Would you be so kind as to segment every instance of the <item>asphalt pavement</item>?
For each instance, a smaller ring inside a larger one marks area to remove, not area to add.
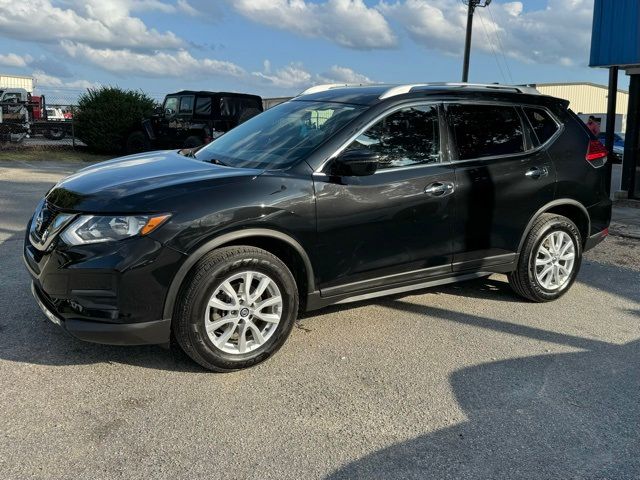
[[[38,200],[59,178],[82,165],[41,162],[0,164],[0,431],[0,479],[206,478],[245,479],[379,478],[462,479],[640,479],[640,240],[613,236],[586,256],[577,283],[567,295],[552,304],[533,304],[522,301],[511,292],[503,275],[424,291],[418,293],[325,309],[303,318],[277,356],[253,369],[229,374],[209,374],[178,353],[155,347],[112,347],[79,342],[45,319],[33,301],[21,256],[24,227]]]

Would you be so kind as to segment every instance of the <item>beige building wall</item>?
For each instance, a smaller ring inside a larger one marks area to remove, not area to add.
[[[607,86],[590,83],[547,83],[545,84],[536,84],[535,88],[543,94],[565,99],[570,102],[570,107],[575,113],[582,114],[579,116],[584,117],[592,114],[602,118],[602,129],[605,127],[608,96],[608,91]],[[617,95],[616,118],[616,131],[624,131],[626,126],[626,119],[628,103],[628,92],[619,89]]]

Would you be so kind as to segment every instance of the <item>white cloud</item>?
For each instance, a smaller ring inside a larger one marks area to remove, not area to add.
[[[374,83],[375,82],[365,75],[357,72],[350,68],[336,65],[333,65],[328,72],[319,75],[319,79],[325,83],[337,83],[360,84]]]
[[[35,71],[32,75],[35,81],[36,88],[40,88],[44,87],[51,88],[67,88],[80,89],[95,88],[101,85],[96,82],[92,82],[85,80],[79,80],[65,81],[57,77],[45,73],[41,71]]]
[[[252,76],[259,81],[278,88],[287,89],[303,89],[315,84],[334,83],[374,83],[371,79],[364,75],[356,72],[350,68],[334,65],[326,73],[318,74],[314,74],[306,70],[302,63],[293,63],[272,72],[270,60],[264,60],[264,70],[261,72],[253,72]]]
[[[55,43],[65,39],[84,43],[95,46],[123,47],[144,49],[173,48],[183,47],[186,43],[171,32],[159,32],[152,28],[148,28],[140,19],[129,15],[133,8],[149,8],[162,2],[134,2],[127,0],[79,0],[67,2],[65,8],[54,5],[51,0],[32,0],[26,1],[0,0],[0,35],[11,38],[28,41]]]
[[[201,77],[211,75],[223,75],[235,77],[242,77],[246,73],[242,68],[231,62],[217,60],[208,58],[200,59],[195,58],[187,50],[179,50],[175,52],[169,52],[157,51],[149,53],[141,53],[126,49],[98,49],[84,44],[62,41],[61,47],[69,56],[84,63],[91,64],[113,73],[152,77]]]
[[[239,13],[255,22],[279,29],[287,30],[302,36],[323,38],[345,47],[357,49],[389,48],[396,46],[397,39],[382,14],[374,8],[367,7],[363,0],[329,0],[319,3],[302,0],[229,0],[230,5]]]
[[[0,66],[17,67],[25,67],[34,60],[30,55],[21,56],[13,53],[9,53],[4,55],[0,54]]]
[[[593,0],[549,0],[545,9],[524,11],[523,3],[518,1],[503,3],[493,2],[488,8],[478,8],[474,22],[473,42],[474,48],[487,52],[492,52],[492,44],[497,53],[500,46],[496,34],[500,36],[501,45],[506,56],[528,63],[545,63],[565,65],[587,64],[593,5]],[[466,7],[457,0],[405,0],[392,3],[381,1],[376,8],[387,17],[399,23],[414,41],[430,49],[453,55],[460,55],[463,49],[466,21]]]

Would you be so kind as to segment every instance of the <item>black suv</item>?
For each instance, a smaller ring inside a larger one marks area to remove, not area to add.
[[[169,343],[173,337],[189,356],[209,370],[225,371],[252,366],[278,351],[290,332],[298,313],[331,305],[506,272],[515,293],[533,302],[554,300],[569,290],[579,270],[582,253],[606,237],[612,208],[606,190],[606,151],[567,107],[566,101],[538,94],[525,87],[459,84],[425,85],[316,88],[258,115],[195,152],[159,151],[116,159],[86,168],[56,184],[39,204],[27,230],[23,255],[33,279],[33,294],[47,316],[79,339],[112,344]]]

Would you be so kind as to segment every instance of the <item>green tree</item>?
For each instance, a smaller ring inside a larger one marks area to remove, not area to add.
[[[128,134],[134,129],[139,129],[141,120],[151,115],[156,104],[154,100],[140,91],[126,90],[116,87],[102,87],[95,89],[90,89],[79,97],[77,109],[74,115],[74,126],[76,136],[85,143],[91,150],[104,153],[118,153],[123,150]]]

